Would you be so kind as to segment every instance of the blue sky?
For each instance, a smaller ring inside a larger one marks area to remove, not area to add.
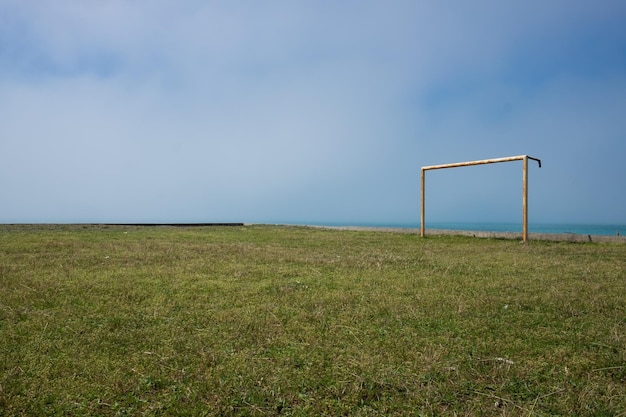
[[[418,224],[420,166],[526,154],[543,159],[542,169],[531,163],[529,191],[530,222],[626,224],[626,4],[623,0],[427,1],[264,1],[65,0],[57,1],[0,0],[0,222],[209,222]],[[521,222],[521,162],[433,171],[427,174],[427,220]]]

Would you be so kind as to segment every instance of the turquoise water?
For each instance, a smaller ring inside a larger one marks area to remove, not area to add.
[[[528,227],[530,233],[556,233],[558,234],[567,233],[587,235],[601,235],[614,236],[619,233],[621,235],[626,235],[626,225],[599,225],[577,224],[534,224],[530,223]],[[522,232],[522,225],[513,223],[434,223],[427,223],[426,227],[432,229],[459,230],[466,230],[502,232]]]
[[[529,223],[529,233],[550,233],[559,234],[568,233],[586,235],[597,235],[614,236],[619,233],[622,236],[626,236],[626,225],[609,224],[603,225],[577,224],[538,224]],[[522,232],[522,227],[521,223],[485,223],[475,222],[471,223],[455,222],[430,222],[426,221],[426,229],[461,230],[498,232]],[[350,223],[320,223],[317,225],[338,226],[357,226],[380,227],[414,228],[419,229],[420,223],[373,223],[348,224]]]

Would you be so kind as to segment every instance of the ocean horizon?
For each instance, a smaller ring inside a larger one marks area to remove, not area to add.
[[[590,235],[609,236],[626,235],[626,224],[585,224],[565,223],[561,224],[557,223],[530,223],[528,227],[530,233],[565,234]],[[426,222],[426,230],[454,230],[473,231],[496,232],[507,232],[522,233],[522,223],[472,222]],[[354,223],[346,222],[316,222],[308,224],[319,226],[349,226],[372,227],[405,228],[411,228],[420,229],[420,223],[398,223],[376,222],[358,222]]]
[[[593,224],[571,223],[529,223],[529,233],[548,234],[567,234],[601,236],[626,236],[626,224]],[[499,232],[522,233],[522,223],[492,222],[434,222],[426,222],[426,230],[472,231],[481,232]],[[420,222],[368,222],[358,221],[354,222],[344,221],[285,222],[275,221],[267,224],[303,225],[337,227],[358,227],[381,228],[420,229]],[[238,226],[256,223],[227,223],[185,222],[146,222],[82,223],[21,223],[0,223],[1,224],[93,224],[120,225],[155,226],[161,225],[184,226]]]

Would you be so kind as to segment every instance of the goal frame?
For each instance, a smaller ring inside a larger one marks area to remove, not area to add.
[[[537,158],[526,155],[515,156],[462,162],[445,164],[425,166],[421,167],[421,199],[420,222],[420,236],[425,238],[425,183],[426,171],[432,170],[471,166],[498,163],[511,162],[520,160],[523,162],[522,167],[522,241],[526,242],[528,238],[528,159],[533,160],[538,162],[539,169],[541,166],[541,160]]]

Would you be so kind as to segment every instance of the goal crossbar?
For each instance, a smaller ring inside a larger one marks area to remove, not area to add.
[[[425,237],[425,171],[432,170],[470,166],[497,163],[510,162],[519,160],[523,161],[523,184],[522,203],[523,207],[522,232],[522,240],[527,242],[528,234],[528,184],[528,159],[538,161],[538,165],[541,169],[541,160],[537,158],[526,155],[519,155],[508,157],[487,159],[463,162],[425,166],[421,167],[421,202],[420,225],[420,233],[421,237]]]

